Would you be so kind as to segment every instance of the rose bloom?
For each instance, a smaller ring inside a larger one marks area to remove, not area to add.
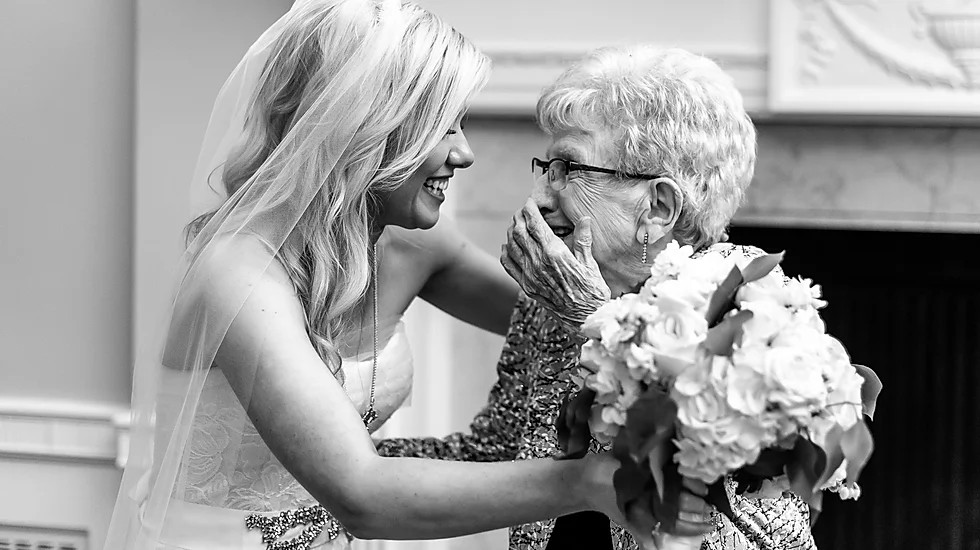
[[[814,407],[823,407],[827,398],[827,389],[823,379],[821,365],[817,356],[800,348],[779,347],[770,349],[766,355],[765,374],[773,390],[769,401],[779,404],[782,410],[795,417],[806,420],[810,415],[810,409]]]
[[[758,415],[763,413],[766,409],[770,392],[767,378],[763,375],[764,365],[764,358],[760,355],[769,349],[759,346],[737,349],[733,356],[733,367],[729,370],[726,382],[726,392],[728,405],[738,412],[748,415]]]
[[[658,298],[657,304],[661,314],[652,322],[645,326],[641,339],[652,351],[657,369],[664,375],[675,376],[694,363],[698,347],[703,341],[709,328],[704,316],[699,314],[687,304],[666,298]]]
[[[620,343],[630,340],[635,334],[639,326],[636,312],[641,312],[653,306],[635,294],[626,294],[602,305],[586,319],[582,326],[583,335],[591,339],[599,339],[609,350],[615,350]]]
[[[742,346],[751,343],[763,343],[767,344],[782,330],[792,322],[791,311],[772,301],[766,300],[764,301],[752,301],[742,302],[739,307],[743,310],[752,312],[752,318],[745,322],[742,327]]]
[[[812,279],[797,278],[788,280],[783,294],[784,301],[784,305],[793,309],[801,309],[806,308],[819,309],[826,306],[827,302],[820,299],[822,294],[820,285],[812,285]]]
[[[713,377],[716,370],[723,376],[728,364],[728,357],[710,355],[704,349],[699,349],[696,353],[695,363],[683,371],[676,377],[672,386],[672,392],[676,400],[680,396],[693,396],[703,391],[714,382]],[[714,367],[715,363],[720,363],[717,368]]]
[[[684,278],[699,281],[710,285],[714,288],[721,284],[736,265],[734,260],[715,254],[705,254],[691,260],[684,271]]]
[[[669,279],[676,279],[688,264],[690,258],[693,253],[693,249],[690,245],[680,246],[676,241],[672,240],[666,246],[655,258],[651,266],[651,276],[647,281],[645,286],[653,286]]]
[[[654,289],[652,301],[659,309],[675,309],[679,306],[673,304],[683,304],[682,307],[689,308],[704,317],[710,299],[717,286],[712,284],[694,279],[683,278],[675,280],[669,280],[657,285]]]
[[[620,362],[616,355],[612,353],[599,342],[594,340],[589,340],[582,347],[580,358],[580,364],[590,372],[595,373],[604,368],[613,369],[616,364]]]
[[[781,297],[784,287],[784,279],[774,270],[766,275],[756,280],[741,286],[736,294],[736,302],[772,302],[776,304],[783,305]]]

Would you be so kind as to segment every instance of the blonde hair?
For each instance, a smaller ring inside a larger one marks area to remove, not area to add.
[[[367,291],[370,280],[370,223],[379,213],[381,194],[400,185],[411,176],[465,110],[473,95],[487,83],[491,61],[461,34],[429,12],[411,3],[402,2],[399,17],[404,19],[404,32],[384,68],[387,76],[369,114],[332,170],[326,173],[306,173],[309,180],[295,185],[322,185],[277,255],[286,269],[305,310],[308,336],[322,358],[339,377],[340,359],[336,339],[353,325],[349,317]],[[380,0],[310,0],[277,40],[248,109],[243,137],[222,168],[221,180],[230,197],[256,174],[296,122],[315,103],[333,75],[355,62],[358,42],[381,13]],[[215,214],[211,212],[192,221],[185,230],[191,240]],[[383,70],[365,65],[364,71]]]
[[[618,170],[624,173],[664,173],[677,183],[683,196],[683,207],[674,228],[674,236],[683,243],[702,248],[718,241],[742,201],[753,174],[756,156],[756,132],[731,78],[709,59],[678,49],[667,49],[644,44],[598,49],[566,71],[544,91],[536,106],[539,125],[549,134],[576,129],[610,129],[618,136],[616,147],[620,154]]]

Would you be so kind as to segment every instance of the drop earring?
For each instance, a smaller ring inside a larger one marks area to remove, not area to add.
[[[641,258],[641,263],[646,264],[647,262],[647,251],[649,235],[648,233],[645,233],[643,241],[643,248]]]

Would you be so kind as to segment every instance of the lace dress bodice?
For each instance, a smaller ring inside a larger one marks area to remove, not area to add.
[[[281,464],[262,440],[221,370],[213,367],[207,375],[176,481],[173,496],[179,500],[216,507],[259,512],[269,512],[317,505],[316,501]],[[412,358],[403,323],[399,322],[387,343],[379,353],[375,394],[375,408],[379,418],[370,425],[371,432],[381,426],[406,400],[411,393],[413,372]],[[344,388],[359,414],[363,414],[369,401],[372,361],[370,355],[362,360],[344,359],[342,365]]]

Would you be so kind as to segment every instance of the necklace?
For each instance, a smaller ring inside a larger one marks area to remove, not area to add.
[[[375,409],[375,394],[378,354],[378,285],[377,262],[377,243],[372,244],[372,255],[371,259],[372,269],[373,311],[373,344],[372,369],[369,403],[366,411],[362,416],[363,423],[368,426],[378,418],[378,414]]]

